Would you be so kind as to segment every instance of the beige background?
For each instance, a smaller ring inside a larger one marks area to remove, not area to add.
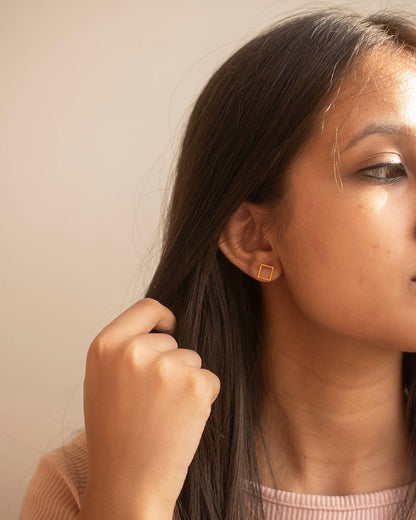
[[[90,342],[107,323],[141,296],[157,260],[159,211],[165,194],[170,165],[174,159],[182,129],[193,100],[213,71],[230,53],[280,15],[300,6],[314,6],[317,2],[254,0],[122,0],[0,0],[0,219],[1,354],[0,375],[0,519],[17,519],[23,495],[41,454],[63,444],[75,430],[83,427],[82,392],[85,358]],[[411,2],[366,2],[368,8],[395,5],[413,7]]]

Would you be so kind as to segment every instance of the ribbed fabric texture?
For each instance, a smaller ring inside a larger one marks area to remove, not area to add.
[[[416,481],[410,485],[368,493],[337,496],[329,496],[306,494],[276,490],[260,485],[263,498],[263,506],[267,520],[379,520],[397,520],[396,512],[399,503],[404,497],[409,486],[412,493],[416,492]],[[253,495],[248,481],[244,481],[244,485],[248,495],[248,506],[252,513],[249,520],[260,518],[249,505]]]
[[[73,520],[77,518],[86,488],[88,463],[85,430],[64,446],[42,456],[26,491],[18,520]]]
[[[19,520],[76,520],[84,496],[87,478],[87,455],[85,430],[66,445],[44,455],[41,459],[27,489],[22,505]],[[395,513],[397,505],[409,486],[405,486],[370,493],[339,496],[327,496],[304,494],[271,489],[260,485],[263,497],[263,505],[267,520],[396,520]],[[250,482],[244,481],[248,507],[247,520],[255,520],[260,517],[254,512]],[[416,481],[410,485],[412,493],[416,491]]]

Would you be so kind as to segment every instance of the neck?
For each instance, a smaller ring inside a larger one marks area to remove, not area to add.
[[[402,353],[393,349],[387,350],[356,342],[352,338],[336,336],[294,313],[287,305],[288,297],[278,302],[268,301],[266,293],[265,352],[263,367],[266,389],[262,406],[262,428],[276,481],[272,480],[258,439],[257,448],[260,458],[261,484],[289,491],[326,495],[340,495],[370,492],[399,486],[405,483],[403,474],[408,460],[410,443],[406,425],[404,398],[402,387]]]

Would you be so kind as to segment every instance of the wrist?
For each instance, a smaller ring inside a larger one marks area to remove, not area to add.
[[[107,493],[94,492],[87,490],[79,512],[78,520],[173,520],[174,504],[168,501],[158,499],[150,494],[138,497],[128,493],[118,493],[117,496],[111,496]]]

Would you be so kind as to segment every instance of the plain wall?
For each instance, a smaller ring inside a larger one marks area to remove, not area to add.
[[[0,247],[1,326],[0,403],[0,518],[9,520],[17,518],[24,492],[42,454],[64,444],[75,430],[83,428],[82,392],[87,348],[101,329],[142,295],[158,259],[159,235],[158,223],[171,163],[175,159],[185,120],[200,89],[225,58],[264,27],[295,7],[325,5],[320,3],[260,0],[155,0],[149,3],[142,0],[1,0],[0,5],[0,214],[1,224]],[[416,9],[415,2],[365,2],[368,8],[397,5]]]

